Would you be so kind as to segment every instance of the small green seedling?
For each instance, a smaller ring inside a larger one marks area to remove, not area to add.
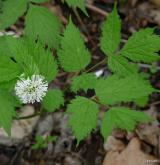
[[[48,143],[56,141],[57,137],[55,136],[50,136],[50,135],[46,137],[40,136],[42,135],[37,135],[35,140],[37,141],[32,145],[32,149],[36,150],[40,149],[47,148],[48,144]]]

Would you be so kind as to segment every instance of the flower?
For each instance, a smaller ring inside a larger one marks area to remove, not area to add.
[[[15,86],[15,92],[16,94],[24,104],[31,103],[33,104],[35,102],[40,102],[46,94],[46,93],[48,89],[48,83],[45,81],[44,80],[45,78],[43,76],[39,75],[32,75],[30,79],[29,76],[26,80],[25,78],[20,78],[20,80],[18,80]]]

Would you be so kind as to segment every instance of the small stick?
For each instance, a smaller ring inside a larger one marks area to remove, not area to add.
[[[89,33],[87,28],[86,27],[79,14],[75,9],[74,12],[78,20],[86,34],[88,38],[89,41],[90,39],[90,41],[94,48],[95,46],[96,48],[96,45],[92,39]]]
[[[138,63],[139,66],[143,68],[148,68],[149,70],[152,66],[148,64],[144,64]],[[158,70],[160,70],[160,67],[158,66],[155,68]]]
[[[91,4],[86,4],[86,7],[91,10],[97,13],[106,17],[107,15],[108,17],[108,12],[105,11]]]

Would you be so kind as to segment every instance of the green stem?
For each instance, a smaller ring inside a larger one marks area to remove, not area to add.
[[[95,95],[89,99],[91,99],[91,100],[95,102],[101,106],[106,107],[107,110],[108,108],[109,110],[110,106],[102,104],[96,97]]]

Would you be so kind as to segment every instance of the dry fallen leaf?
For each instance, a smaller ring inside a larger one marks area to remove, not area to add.
[[[139,124],[139,125],[136,130],[136,134],[137,133],[139,138],[144,141],[148,143],[149,144],[150,144],[155,147],[157,147],[159,143],[159,139],[157,138],[160,136],[160,132],[159,123],[157,120],[158,113],[157,112],[153,106],[152,108],[151,108],[145,112],[147,113],[147,114],[151,116],[154,120],[152,123],[143,123]]]
[[[153,156],[145,153],[141,150],[141,141],[137,138],[133,138],[125,149],[120,153],[117,151],[112,151],[108,152],[106,156],[102,165],[147,165],[154,162],[154,165],[158,165],[158,161],[160,161]]]
[[[142,123],[136,131],[139,137],[139,138],[152,145],[156,147],[156,145],[157,147],[159,142],[158,140],[159,132],[160,130],[158,126],[153,124],[151,125],[147,124],[143,124],[143,125],[142,127]],[[141,125],[141,129],[140,127]]]
[[[125,147],[124,143],[120,140],[117,139],[113,136],[109,136],[107,141],[108,142],[104,143],[104,149],[107,151],[122,151]]]
[[[160,0],[150,0],[150,2],[151,2],[155,5],[157,6],[155,7],[160,7]]]

